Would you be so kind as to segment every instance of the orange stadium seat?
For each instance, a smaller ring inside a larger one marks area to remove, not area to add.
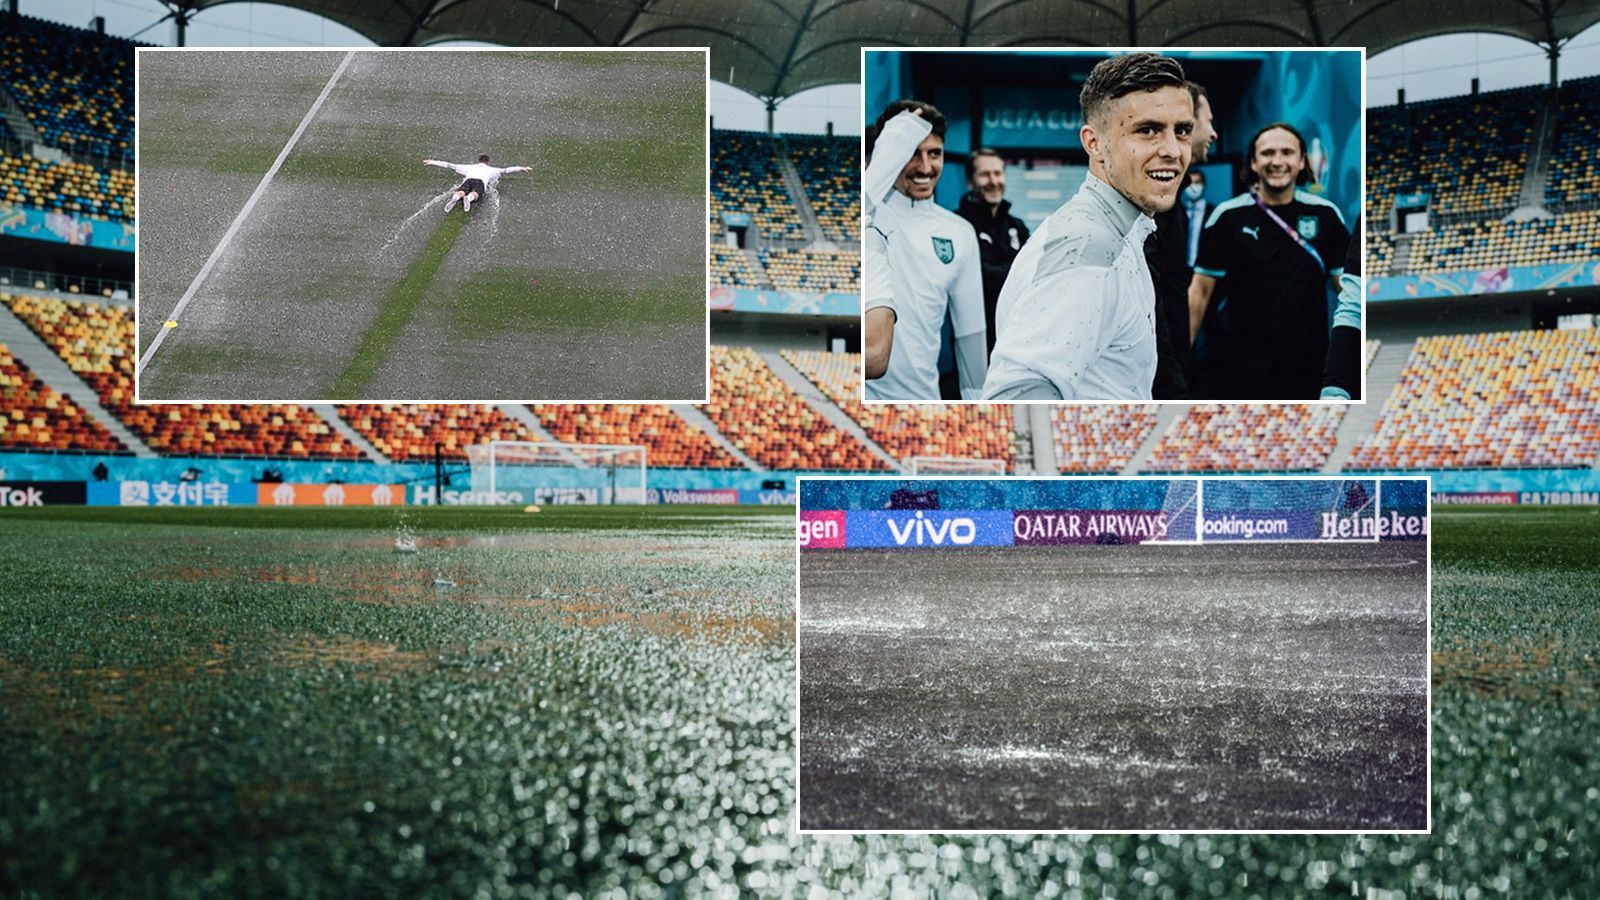
[[[91,419],[67,396],[52,389],[12,356],[8,348],[0,343],[0,447],[14,450],[71,451],[105,453],[125,453],[128,449],[102,426]]]
[[[1053,436],[1058,470],[1064,473],[1117,473],[1127,466],[1156,424],[1158,406],[1152,405],[1129,405],[1055,406],[1051,408]]]
[[[1396,469],[1497,467],[1587,467],[1595,464],[1600,446],[1600,332],[1589,330],[1546,330],[1417,338],[1410,358],[1372,433],[1356,449],[1346,469]]]
[[[1009,405],[973,405],[863,404],[860,399],[861,354],[783,350],[780,354],[823,391],[826,396],[863,428],[869,438],[898,460],[905,461],[921,456],[1004,460],[1007,471],[1013,470],[1015,455],[1012,413]]]
[[[691,425],[665,405],[588,404],[541,404],[530,407],[540,419],[541,425],[559,441],[572,443],[642,445],[647,447],[647,462],[650,467],[728,468],[742,465],[704,432]]]
[[[712,345],[712,402],[702,407],[718,428],[739,449],[767,468],[791,470],[882,470],[888,467],[864,448],[855,438],[835,427],[820,413],[790,389],[751,348]]]
[[[1337,429],[1345,414],[1344,405],[1290,405],[1196,404],[1160,438],[1144,471],[1152,472],[1202,472],[1225,471],[1303,472],[1320,470],[1335,446]]]
[[[405,404],[343,405],[337,407],[340,417],[391,460],[396,462],[433,459],[436,446],[442,457],[454,460],[466,459],[466,448],[493,440],[539,441],[538,435],[496,407],[449,404],[427,405]]]
[[[361,458],[360,449],[347,443],[313,410],[293,405],[225,405],[215,404],[154,406],[134,405],[133,313],[126,306],[62,300],[37,296],[0,294],[2,300],[98,394],[100,404],[158,453],[173,454],[349,459]]]

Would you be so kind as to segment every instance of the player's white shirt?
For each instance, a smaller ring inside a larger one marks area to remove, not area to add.
[[[425,160],[426,164],[444,168],[449,168],[468,179],[475,178],[483,181],[486,187],[492,186],[502,174],[514,171],[518,171],[522,168],[516,166],[503,168],[481,163],[461,164],[456,164],[438,160]]]
[[[872,226],[884,236],[891,289],[887,296],[877,287],[865,299],[865,308],[891,307],[897,315],[888,369],[882,377],[866,381],[866,398],[873,401],[940,400],[937,365],[941,330],[948,309],[957,339],[982,332],[986,329],[978,243],[970,223],[929,199],[914,201],[898,191],[893,191],[875,207]],[[875,278],[881,278],[881,272],[867,272],[870,289]],[[874,156],[883,151],[881,143]]]
[[[1150,400],[1157,361],[1154,317],[1155,295],[1143,248],[1156,223],[1105,182],[1090,173],[1075,196],[1045,220],[1016,257],[998,301],[996,320],[997,337],[983,394],[985,400],[1038,399],[1046,381],[1063,400]]]

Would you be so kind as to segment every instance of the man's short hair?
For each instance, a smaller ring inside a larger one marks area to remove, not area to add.
[[[489,163],[490,157],[486,154],[480,154],[479,158],[479,162],[485,164]]]
[[[1004,159],[998,150],[991,147],[983,147],[973,151],[966,164],[966,176],[969,181],[973,178],[975,174],[977,161],[980,157],[991,156],[1001,160],[1002,167],[1004,164]]]
[[[947,128],[947,120],[939,110],[930,103],[911,99],[904,99],[893,102],[885,108],[873,125],[869,128],[866,136],[869,153],[875,145],[877,138],[888,121],[903,111],[914,109],[921,110],[921,117],[932,125],[931,135],[944,139]]]
[[[1208,92],[1204,86],[1193,81],[1188,81],[1186,86],[1196,107],[1196,111],[1198,115],[1198,105],[1201,98],[1209,98]]]
[[[1258,130],[1249,142],[1244,177],[1246,186],[1253,186],[1259,180],[1251,165],[1253,161],[1257,143],[1260,137],[1270,130],[1279,129],[1287,131],[1297,139],[1303,160],[1307,155],[1307,144],[1302,134],[1291,124],[1284,122],[1276,122],[1267,125]],[[1309,183],[1311,179],[1309,160],[1297,177],[1296,184],[1301,185]]]
[[[1142,52],[1110,57],[1099,62],[1093,67],[1080,94],[1080,104],[1085,122],[1092,125],[1115,100],[1137,91],[1152,92],[1168,86],[1189,90],[1189,83],[1180,64],[1175,59],[1154,53]]]

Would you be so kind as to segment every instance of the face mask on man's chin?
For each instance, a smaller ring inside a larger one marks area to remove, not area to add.
[[[1192,204],[1200,199],[1204,196],[1205,190],[1204,185],[1198,184],[1190,184],[1184,188],[1184,196],[1187,201]]]

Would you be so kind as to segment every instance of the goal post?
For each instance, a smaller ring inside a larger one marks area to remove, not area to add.
[[[1380,485],[1377,478],[1271,478],[1253,477],[1234,479],[1203,478],[1199,491],[1200,541],[1209,542],[1293,543],[1298,542],[1379,542]]]
[[[927,475],[1005,475],[1007,471],[1006,461],[1002,459],[984,458],[969,458],[934,456],[914,456],[905,464],[905,474],[916,476]]]
[[[466,448],[473,491],[492,499],[495,504],[547,504],[551,505],[640,504],[647,502],[647,450],[646,446],[496,440]]]

